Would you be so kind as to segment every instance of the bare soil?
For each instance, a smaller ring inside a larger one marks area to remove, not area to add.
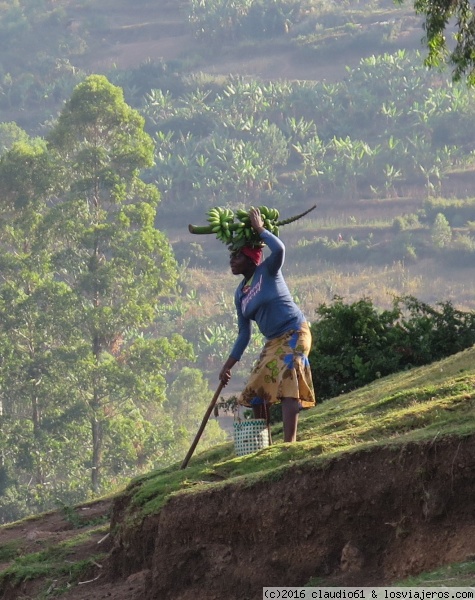
[[[313,577],[323,578],[325,585],[352,586],[390,585],[406,577],[428,571],[445,564],[473,559],[475,554],[475,515],[472,507],[475,482],[475,436],[368,450],[338,457],[323,465],[308,464],[290,467],[273,480],[263,480],[209,488],[199,493],[173,497],[159,514],[128,524],[135,515],[125,495],[112,503],[111,536],[104,541],[109,556],[81,584],[73,586],[61,596],[70,600],[96,600],[107,598],[118,600],[254,600],[261,598],[263,586],[302,586]],[[23,549],[41,547],[77,534],[60,513],[53,513],[3,530],[1,542],[19,540]],[[2,590],[1,600],[35,599],[52,582],[39,580]],[[99,539],[93,539],[77,548],[77,556],[97,555]],[[99,502],[87,510],[108,514],[111,507],[108,502]]]
[[[87,541],[75,545],[69,557],[72,562],[79,562],[100,554],[107,554],[111,547],[111,540],[110,535],[102,530],[97,532],[98,524],[102,523],[107,526],[111,515],[112,500],[104,500],[76,507],[69,512],[59,510],[36,516],[14,524],[5,526],[0,531],[0,547],[14,547],[18,556],[38,553],[53,548],[62,543],[75,538],[80,534],[87,534]],[[2,588],[0,583],[0,598],[7,600],[15,598],[33,599],[46,589],[50,589],[51,594],[57,589],[69,583],[66,575],[62,580],[46,579],[41,578],[37,580],[28,581],[17,586],[8,581]],[[100,573],[103,565],[96,563],[93,573],[87,575],[86,580],[93,579]],[[0,561],[0,573],[8,568],[13,561]]]

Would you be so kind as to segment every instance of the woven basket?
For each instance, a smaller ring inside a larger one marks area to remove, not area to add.
[[[269,433],[265,419],[250,419],[234,422],[234,435],[235,451],[237,456],[241,456],[252,453],[269,446]]]

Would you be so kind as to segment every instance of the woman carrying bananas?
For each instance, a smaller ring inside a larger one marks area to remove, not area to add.
[[[238,319],[238,335],[229,357],[221,370],[219,377],[225,386],[231,378],[231,369],[240,359],[249,342],[251,334],[251,322],[255,321],[267,341],[238,401],[241,405],[252,407],[255,418],[269,418],[270,404],[281,402],[285,443],[296,441],[299,410],[316,404],[308,356],[311,346],[311,333],[303,313],[293,301],[281,271],[285,256],[285,247],[281,240],[266,229],[259,209],[252,208],[249,214],[252,227],[262,241],[270,249],[270,255],[262,262],[262,248],[246,246],[231,254],[230,263],[232,274],[244,276],[235,292],[235,303]]]

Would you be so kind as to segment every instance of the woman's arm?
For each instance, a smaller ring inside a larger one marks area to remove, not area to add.
[[[232,349],[230,355],[221,370],[219,376],[219,378],[226,386],[231,378],[231,369],[240,359],[251,338],[251,324],[250,320],[244,317],[241,310],[240,303],[235,296],[235,302],[238,319],[238,336]]]
[[[236,340],[230,353],[230,356],[234,358],[236,362],[239,361],[244,351],[249,343],[251,336],[251,324],[250,320],[245,318],[242,313],[240,303],[236,298],[235,302],[236,306],[238,323],[238,335]]]
[[[267,269],[271,275],[275,275],[283,266],[285,258],[285,247],[282,241],[272,233],[266,230],[264,230],[260,235],[261,238],[265,243],[271,252],[270,256],[266,260]]]
[[[266,263],[268,270],[271,275],[275,275],[283,265],[285,258],[285,247],[282,241],[277,237],[264,228],[264,222],[258,208],[254,208],[249,211],[251,225],[271,251],[271,255],[266,259]]]
[[[231,378],[231,370],[232,368],[238,361],[231,356],[230,356],[222,368],[219,375],[219,379],[224,385],[228,384]]]

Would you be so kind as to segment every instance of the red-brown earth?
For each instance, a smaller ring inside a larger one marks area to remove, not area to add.
[[[72,587],[61,596],[70,600],[96,600],[107,598],[118,600],[258,600],[264,586],[301,586],[316,576],[327,585],[356,586],[390,585],[408,576],[429,571],[441,565],[473,559],[475,554],[475,514],[473,508],[475,473],[475,436],[370,449],[333,458],[324,465],[302,464],[282,471],[279,477],[225,486],[210,486],[197,493],[174,496],[158,514],[144,518],[132,527],[124,526],[133,516],[126,496],[76,509],[79,516],[86,512],[86,519],[111,512],[111,536],[98,535],[75,547],[74,560],[107,552],[101,564],[94,565],[84,581]],[[25,549],[44,548],[79,533],[61,513],[56,512],[2,529],[2,544],[14,540]],[[37,598],[46,585],[43,579],[4,589],[0,597],[4,600]],[[66,582],[49,582],[51,589]]]

